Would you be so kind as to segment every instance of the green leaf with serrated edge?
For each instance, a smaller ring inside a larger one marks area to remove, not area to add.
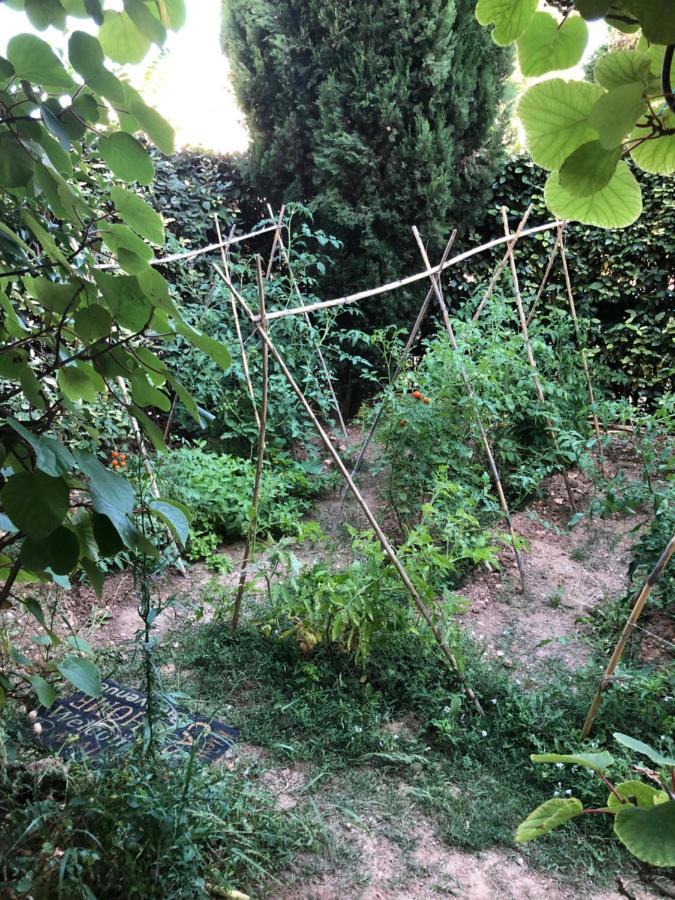
[[[159,500],[152,500],[149,506],[151,512],[157,516],[165,523],[179,543],[184,547],[187,541],[189,534],[189,522],[184,510],[184,507],[169,500]]]
[[[135,502],[135,494],[132,486],[127,480],[104,466],[91,453],[77,452],[76,457],[79,468],[88,479],[90,483],[89,487],[94,510],[100,514],[108,516],[123,540],[131,535],[127,525],[132,527],[135,535],[135,529],[128,517],[132,514]]]
[[[7,58],[14,68],[18,77],[47,88],[58,88],[66,90],[72,89],[74,85],[73,81],[56,55],[45,41],[33,35],[27,34],[21,34],[13,37],[8,41],[6,54]]]
[[[660,867],[675,866],[675,801],[669,800],[668,802],[655,805],[651,808],[644,809],[630,805],[623,806],[617,810],[614,820],[614,831],[619,839],[636,858],[651,865]]]
[[[608,149],[617,147],[631,130],[644,110],[643,95],[644,88],[642,83],[635,83],[625,84],[612,89],[598,99],[590,114],[590,122],[599,134],[602,146]]]
[[[663,175],[672,175],[675,171],[675,134],[671,134],[648,139],[631,150],[631,157],[639,168],[652,174]],[[661,121],[666,128],[675,128],[675,113],[668,113],[662,117]],[[631,134],[631,140],[643,140],[650,131],[637,127]]]
[[[43,435],[35,435],[28,429],[14,418],[8,418],[6,423],[32,447],[36,455],[36,467],[44,473],[55,477],[66,474],[75,466],[75,459],[70,451],[63,445],[53,438]]]
[[[617,50],[604,55],[597,61],[594,71],[595,80],[609,90],[625,85],[639,83],[647,86],[650,79],[650,62],[649,57],[645,52],[634,50]]]
[[[71,635],[66,638],[66,642],[72,649],[90,655],[94,654],[93,648],[87,640],[80,636],[75,635]]]
[[[172,155],[175,150],[174,142],[175,136],[173,128],[158,112],[142,103],[134,102],[131,106],[130,112],[138,122],[141,128],[156,147],[166,155]]]
[[[581,60],[588,40],[588,28],[584,20],[579,16],[569,16],[561,25],[551,14],[544,12],[536,12],[527,30],[517,42],[519,66],[523,75],[527,77],[536,77],[552,71],[573,67]]]
[[[99,670],[91,660],[75,655],[67,655],[57,664],[57,668],[61,675],[74,685],[77,689],[90,696],[97,699],[101,697],[101,683]]]
[[[152,207],[136,194],[118,187],[112,187],[111,192],[111,197],[117,211],[126,224],[142,237],[159,246],[163,246],[165,238],[162,218]]]
[[[661,0],[623,0],[623,5],[639,20],[644,37],[652,43],[662,45],[675,44],[675,4]]]
[[[152,307],[140,288],[136,278],[129,276],[110,275],[95,269],[93,275],[118,326],[133,332],[140,332],[149,324],[152,314]],[[117,373],[126,377],[128,372],[122,371]]]
[[[154,407],[163,411],[168,412],[171,407],[171,402],[167,395],[159,390],[149,382],[144,371],[139,368],[132,376],[130,380],[133,400],[138,406],[145,407]]]
[[[68,46],[70,63],[77,72],[86,80],[95,75],[105,68],[105,56],[99,41],[93,36],[81,31],[76,31],[70,37]]]
[[[532,812],[518,827],[515,837],[516,842],[526,842],[542,836],[583,812],[583,804],[577,798],[555,798],[545,802]]]
[[[75,364],[62,367],[58,373],[57,379],[59,388],[68,399],[73,402],[84,400],[92,403],[100,393],[105,393],[107,389],[105,382],[101,376],[90,363],[78,360]]]
[[[58,0],[25,0],[25,11],[28,18],[32,25],[38,30],[43,31],[51,26],[61,29],[65,28],[65,11]]]
[[[664,755],[647,744],[629,736],[621,733],[613,733],[613,736],[616,741],[626,747],[648,758],[657,765],[662,766],[675,767],[675,757]]]
[[[150,11],[146,5],[138,0],[124,0],[124,5],[125,11],[141,33],[150,41],[160,46],[165,42],[167,36],[165,26]]]
[[[476,17],[481,25],[495,24],[492,36],[495,43],[503,46],[511,43],[518,39],[527,29],[537,8],[537,0],[478,0],[475,12]]]
[[[124,83],[111,72],[107,70],[100,70],[89,75],[86,80],[88,86],[93,90],[95,94],[100,95],[114,105],[124,104],[125,100],[125,88]]]
[[[0,493],[0,498],[4,511],[8,515],[15,526],[29,537],[36,539],[44,538],[62,523],[67,514],[70,494],[68,486],[63,479],[50,476],[38,471],[33,473],[25,472],[10,476]]]
[[[39,676],[31,676],[29,680],[33,688],[41,706],[48,709],[52,706],[57,696],[56,692],[52,685],[48,683],[45,679]]]
[[[72,312],[77,306],[76,299],[83,289],[82,283],[74,281],[62,282],[55,282],[43,277],[36,278],[26,278],[25,282],[30,293],[34,297],[47,309],[61,315],[67,311]]]
[[[137,181],[141,184],[146,185],[150,183],[154,176],[154,166],[150,157],[140,143],[132,136],[124,132],[116,132],[109,136],[102,136],[99,141],[99,152],[113,173],[124,181],[131,182]]]
[[[147,298],[155,305],[171,315],[178,315],[176,308],[171,298],[167,281],[164,278],[156,269],[150,267],[138,274],[137,279],[139,286]]]
[[[575,197],[586,197],[599,191],[609,184],[616,170],[621,154],[621,148],[617,146],[608,150],[597,140],[583,145],[568,157],[563,164],[559,172],[559,182],[564,191]]]
[[[144,59],[150,47],[150,41],[144,36],[126,13],[107,10],[104,14],[104,20],[98,35],[102,47],[107,57],[120,64],[138,64]]]
[[[602,18],[606,15],[610,8],[612,0],[575,0],[575,9],[587,20],[594,20]]]
[[[76,334],[84,343],[89,344],[109,335],[113,324],[112,316],[108,310],[99,304],[95,304],[79,309],[74,315],[73,326]]]
[[[4,316],[3,325],[6,332],[9,337],[18,338],[24,337],[26,333],[26,329],[7,296],[1,289],[0,291],[0,310]]]
[[[525,131],[528,148],[534,161],[546,169],[557,169],[571,153],[583,144],[596,138],[596,133],[589,122],[589,115],[596,101],[604,92],[598,85],[553,78],[535,85],[528,90],[520,101],[518,112]]]
[[[663,791],[659,791],[651,786],[639,781],[627,781],[615,785],[615,790],[625,801],[641,808],[652,808],[661,794],[667,798]],[[614,810],[621,808],[625,804],[620,802],[614,794],[610,793],[608,797],[607,805],[609,809]]]
[[[607,769],[613,764],[614,760],[610,753],[606,751],[601,752],[570,754],[560,754],[552,753],[531,755],[530,758],[534,763],[559,763],[577,765],[582,767],[604,772]]]
[[[624,161],[620,161],[614,176],[608,185],[600,191],[587,197],[573,197],[560,186],[557,172],[552,172],[547,180],[544,194],[546,205],[553,214],[560,218],[602,228],[621,228],[626,227],[638,219],[642,211],[642,200],[640,186]]]

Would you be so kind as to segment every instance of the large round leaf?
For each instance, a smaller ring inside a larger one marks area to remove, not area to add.
[[[611,149],[607,149],[597,140],[584,144],[568,157],[563,164],[559,172],[559,183],[566,192],[576,197],[586,197],[599,191],[609,184],[616,170],[621,154],[621,148],[617,146]]]
[[[643,170],[650,173],[660,175],[672,175],[675,171],[675,134],[671,134],[649,139],[638,145],[630,152],[635,163]],[[669,113],[663,117],[662,122],[666,128],[675,128],[675,114]],[[632,140],[642,140],[648,132],[637,127],[631,135]]]
[[[28,34],[19,34],[10,39],[7,46],[7,58],[14,68],[18,77],[47,87],[60,88],[67,90],[73,88],[73,81],[56,55],[47,43],[36,36]]]
[[[0,494],[0,498],[4,511],[9,517],[16,528],[25,533],[29,538],[38,539],[44,538],[57,528],[64,520],[68,509],[69,499],[69,489],[63,478],[53,477],[36,470],[36,472],[24,472],[10,476]]]
[[[105,382],[99,373],[95,370],[91,364],[78,359],[74,364],[62,367],[58,374],[58,385],[65,397],[74,402],[83,401],[93,402],[99,393],[104,393],[106,389]]]
[[[112,317],[108,310],[98,304],[93,305],[78,310],[74,317],[74,328],[76,333],[81,340],[86,343],[92,343],[110,334],[112,323]]]
[[[518,60],[522,74],[527,77],[536,77],[552,71],[573,67],[581,60],[588,40],[588,28],[584,20],[579,16],[569,16],[561,25],[551,14],[544,12],[536,12],[527,30],[518,41]]]
[[[117,211],[126,224],[144,238],[159,246],[164,245],[164,228],[161,216],[137,194],[119,187],[112,187],[111,192],[111,197]]]
[[[154,167],[150,157],[140,143],[132,136],[123,132],[116,132],[109,136],[101,136],[99,143],[99,152],[114,174],[125,181],[130,182],[136,181],[145,185],[149,184],[154,176]]]
[[[652,786],[639,781],[627,781],[615,785],[615,790],[626,802],[638,807],[647,809],[652,807],[663,801],[662,798],[668,799],[667,795],[663,791],[659,791]],[[614,793],[609,793],[608,798],[607,805],[609,809],[616,810],[620,809],[626,804],[620,802]]]
[[[101,684],[99,671],[93,662],[83,657],[72,654],[65,657],[57,664],[58,671],[79,690],[88,695],[98,699],[101,695]]]
[[[174,153],[174,143],[175,135],[172,126],[155,110],[141,102],[135,100],[131,105],[131,113],[147,136],[164,155],[170,155]]]
[[[99,33],[99,41],[105,53],[111,60],[123,64],[136,64],[141,62],[149,50],[150,42],[140,31],[128,15],[123,12],[105,11],[104,16],[104,21]]]
[[[559,183],[559,172],[552,172],[547,180],[545,188],[545,201],[549,209],[559,218],[604,228],[615,228],[626,227],[638,219],[642,210],[641,188],[624,161],[620,161],[614,176],[607,186],[600,191],[587,197],[575,197],[564,190]]]
[[[626,134],[630,132],[642,113],[644,108],[643,99],[644,86],[638,82],[632,82],[611,89],[596,102],[590,114],[590,122],[599,134],[602,146],[609,149],[616,147],[622,142]]]
[[[115,253],[122,268],[130,274],[134,275],[146,268],[153,255],[152,249],[126,225],[114,224],[101,230],[101,236],[107,247]]]
[[[22,547],[21,555],[22,563],[29,571],[39,572],[49,568],[57,575],[67,575],[74,569],[77,564],[80,554],[80,546],[78,538],[70,529],[63,526],[59,526],[45,538],[40,540],[26,539]]]
[[[492,33],[493,40],[500,45],[506,45],[518,39],[528,28],[537,7],[537,0],[478,0],[475,12],[476,17],[482,26],[494,23],[494,29]]]
[[[69,57],[72,67],[86,80],[96,75],[105,68],[105,57],[99,41],[93,36],[81,31],[75,31],[69,39]]]
[[[675,801],[670,800],[646,809],[628,805],[621,807],[615,815],[614,829],[617,836],[633,855],[642,861],[658,867],[675,866]]]
[[[619,86],[639,82],[646,85],[650,77],[650,58],[646,53],[635,50],[618,50],[603,55],[596,64],[594,72],[595,81],[610,90]]]
[[[519,116],[525,129],[528,148],[535,162],[546,169],[557,169],[568,156],[581,145],[596,138],[597,134],[590,124],[589,115],[595,103],[603,93],[602,87],[584,82],[567,81],[556,78],[547,80],[531,87],[524,95],[519,105]]]

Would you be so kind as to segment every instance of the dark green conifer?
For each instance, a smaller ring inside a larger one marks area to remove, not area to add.
[[[494,124],[504,95],[504,81],[510,67],[508,52],[498,49],[474,18],[474,0],[224,0],[223,46],[231,64],[237,97],[248,118],[252,142],[248,164],[258,189],[277,203],[290,200],[306,201],[315,211],[318,225],[344,240],[333,289],[359,288],[421,267],[410,226],[417,223],[429,245],[430,256],[439,255],[453,226],[464,232],[483,215],[499,156]]]

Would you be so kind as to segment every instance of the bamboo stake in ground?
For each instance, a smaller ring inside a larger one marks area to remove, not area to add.
[[[230,300],[235,329],[240,349],[240,353],[245,380],[249,394],[258,431],[260,431],[261,423],[257,408],[253,386],[250,375],[243,337],[241,330],[237,306],[231,294],[230,295]],[[216,229],[221,250],[221,258],[224,271],[229,273],[229,267],[225,248],[227,246],[222,240],[219,218],[215,215],[215,219]]]
[[[316,343],[316,351],[337,416],[338,422],[348,444],[349,442],[349,435],[333,384],[332,378],[322,351],[320,343]],[[275,243],[278,237],[280,252],[288,271],[290,280],[295,293],[300,303],[302,303],[302,296],[293,272],[289,255],[278,230],[275,236]],[[314,331],[309,314],[305,311],[304,318],[309,328]],[[282,207],[277,225],[280,229],[284,207]],[[269,214],[273,218],[273,211],[271,205],[267,204]],[[268,277],[272,260],[271,256],[268,271]]]
[[[156,500],[161,496],[157,483],[156,474],[149,457],[141,429],[137,420],[133,415],[129,413],[131,427],[140,452],[144,467],[148,476],[150,492]],[[165,529],[169,539],[169,546],[176,554],[176,567],[183,576],[187,577],[187,571],[174,538],[173,531],[166,525]],[[116,380],[126,407],[130,407],[130,401],[124,380],[118,376]]]
[[[594,394],[588,361],[586,349],[582,341],[566,256],[564,244],[564,226],[560,225],[558,229],[557,242],[559,246],[569,305],[574,326],[575,334],[586,381],[594,429],[597,442],[599,467],[603,477],[605,474],[603,451],[599,423],[596,410]]]
[[[232,627],[237,628],[239,620],[242,600],[246,582],[247,570],[253,556],[257,531],[258,512],[265,448],[268,399],[269,369],[269,348],[263,341],[262,401],[261,406],[256,468],[252,504],[252,515],[247,534],[237,591],[235,598],[232,620]],[[258,254],[256,261],[259,298],[261,330],[264,330],[266,324],[264,283],[263,279],[261,258]]]
[[[559,237],[557,234],[553,247],[549,257],[543,278],[529,312],[526,320],[529,328],[548,281],[559,246]]]
[[[581,733],[581,738],[584,739],[588,737],[602,700],[602,694],[608,685],[620,660],[626,645],[632,634],[653,588],[675,552],[675,536],[673,536],[653,569],[645,581],[637,597],[630,615],[612,655],[602,679],[593,699]]]
[[[477,321],[490,298],[499,280],[504,269],[509,261],[509,252],[507,251],[498,265],[494,273],[483,298],[473,315],[473,321]],[[513,250],[520,236],[531,213],[533,208],[531,203],[518,225],[513,235],[513,240],[508,243],[509,251]]]
[[[462,360],[441,287],[439,275],[431,275],[432,288],[437,300],[452,349],[457,359],[459,372],[467,395],[472,405],[484,452],[488,461],[489,468],[501,508],[507,524],[511,540],[512,548],[519,572],[523,591],[526,589],[524,568],[522,558],[517,548],[517,539],[502,484],[499,471],[479,412],[478,399],[469,380]],[[430,269],[430,262],[417,226],[413,226],[413,232],[425,266]]]
[[[267,268],[265,274],[265,281],[269,280],[274,262],[277,244],[282,244],[281,229],[285,212],[285,205],[282,205],[280,209],[276,224],[276,228],[275,232]],[[271,206],[268,202],[267,207],[271,219],[275,218]]]
[[[366,516],[382,547],[409,593],[417,609],[424,619],[432,632],[441,650],[477,711],[483,715],[482,707],[472,688],[466,684],[455,656],[426,605],[420,596],[393,548],[376,519],[367,502],[352,479],[340,455],[336,450],[301,389],[295,381],[282,356],[269,336],[266,329],[253,313],[244,299],[236,289],[227,275],[214,264],[216,270],[223,279],[251,322],[257,321],[259,333],[312,423],[339,470]]]
[[[428,292],[419,312],[404,348],[400,356],[399,361],[392,378],[392,383],[395,383],[407,360],[414,345],[429,308],[430,303],[434,292],[432,287]],[[381,402],[360,449],[350,475],[354,479],[369,447],[386,405],[386,397]],[[340,502],[333,526],[333,533],[335,533],[341,519],[345,501],[348,491],[346,484],[341,494]],[[455,241],[457,233],[456,228],[452,233],[447,244],[442,258],[441,265],[445,262]]]
[[[545,406],[545,399],[539,377],[538,370],[531,344],[521,296],[513,249],[509,246],[508,252],[513,283],[514,293],[524,342],[528,360],[532,370],[535,389],[540,403]],[[576,506],[567,472],[563,469],[561,474],[563,478],[572,511],[576,513]],[[547,415],[546,420],[550,436],[555,448],[559,452],[559,446],[556,432],[551,419]],[[505,233],[508,238],[510,232],[506,208],[502,206],[501,210]]]

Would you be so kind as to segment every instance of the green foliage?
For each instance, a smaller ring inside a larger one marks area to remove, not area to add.
[[[222,538],[242,536],[246,533],[252,512],[252,499],[255,465],[244,459],[208,451],[203,441],[171,451],[159,459],[156,473],[163,492],[191,510],[194,530],[198,532],[214,532]],[[301,467],[279,453],[264,470],[257,521],[259,532],[278,534],[296,533],[299,520],[309,508],[309,500],[317,490],[316,478],[309,479]]]
[[[675,18],[669,0],[619,2],[599,0],[548,0],[559,15],[538,11],[533,0],[478,0],[475,13],[481,25],[494,24],[493,39],[499,46],[516,42],[521,73],[528,78],[578,65],[589,37],[585,20],[604,18],[608,25],[622,32],[641,32],[627,48],[601,54],[595,63],[595,83],[550,78],[529,88],[520,102],[519,113],[533,161],[550,171],[545,190],[546,205],[557,217],[603,228],[624,228],[637,221],[642,211],[640,184],[622,158],[631,158],[638,168],[653,174],[669,175],[675,172],[675,103],[671,89],[673,53],[665,46],[675,44]]]
[[[262,879],[291,863],[295,854],[315,844],[314,830],[304,816],[277,810],[271,797],[238,776],[216,767],[193,767],[191,758],[178,764],[148,767],[136,749],[123,766],[110,765],[93,767],[76,761],[66,765],[54,759],[28,765],[15,761],[0,773],[0,813],[4,822],[0,837],[3,896],[65,897],[81,900],[125,897],[202,900],[233,889],[256,890]]]
[[[317,215],[317,225],[342,239],[346,251],[336,272],[330,274],[331,291],[340,292],[400,275],[402,266],[419,268],[419,256],[410,232],[411,224],[418,224],[429,243],[429,254],[440,253],[447,240],[450,223],[464,228],[478,219],[498,155],[495,123],[504,94],[509,55],[495,48],[473,20],[470,0],[392,0],[374,5],[352,2],[340,6],[321,0],[298,4],[293,2],[225,0],[223,45],[231,64],[237,97],[247,116],[252,139],[249,167],[259,193],[283,202],[294,200],[309,204]],[[389,299],[385,309],[371,314],[381,323],[403,318],[405,298]]]
[[[444,332],[428,342],[420,364],[405,371],[386,393],[386,413],[379,434],[382,445],[380,464],[387,474],[386,495],[404,522],[412,519],[430,496],[431,506],[445,507],[475,518],[497,510],[481,450],[473,403],[467,398],[459,367],[462,363],[476,395],[477,407],[494,451],[507,492],[518,504],[534,493],[545,476],[573,464],[587,464],[587,407],[577,351],[571,343],[569,320],[557,313],[545,324],[533,325],[531,337],[546,401],[543,405],[537,401],[530,368],[517,324],[515,308],[495,296],[477,323],[457,321],[456,334],[459,352],[454,354]],[[439,497],[436,486],[439,470],[444,480],[455,484],[454,490]],[[558,434],[559,451],[553,446],[546,423],[550,417]],[[459,316],[473,309],[472,303]],[[470,532],[476,531],[466,520]]]
[[[667,235],[675,228],[675,182],[637,171],[645,214],[624,232],[603,231],[579,225],[566,228],[565,243],[577,308],[590,324],[588,336],[595,366],[614,393],[652,400],[675,386],[675,364],[672,351],[675,333],[671,286],[672,266]],[[527,158],[516,157],[504,166],[494,186],[496,197],[517,216],[533,202],[532,220],[547,216],[543,195],[543,175]],[[554,238],[542,236],[519,242],[514,253],[526,306],[536,297]],[[551,308],[566,309],[567,302],[560,262],[556,261],[537,313],[545,320]],[[471,260],[469,272],[479,281],[488,280],[497,262],[497,254]],[[493,208],[476,240],[487,240],[502,229],[500,210]],[[463,296],[469,295],[474,288],[462,278],[456,278],[451,285]]]
[[[621,783],[617,788],[602,775],[611,792],[606,805],[601,811],[614,816],[614,830],[617,837],[637,859],[658,867],[675,867],[675,800],[670,792],[671,779],[675,776],[675,759],[662,754],[643,742],[615,732],[614,738],[621,744],[647,757],[660,768],[670,770],[668,775],[653,774],[653,780],[659,785],[660,790],[640,782]],[[588,811],[577,798],[548,800],[532,812],[518,828],[516,841],[529,841],[547,833],[572,818]],[[532,756],[533,762],[570,764],[589,767],[601,774],[615,761],[608,753],[580,755],[545,754]]]
[[[43,39],[26,33],[10,38],[0,70],[0,389],[0,482],[2,605],[25,602],[13,592],[15,582],[52,581],[68,587],[67,576],[83,571],[100,592],[107,558],[124,549],[147,556],[159,555],[148,536],[161,540],[159,531],[148,523],[165,524],[179,540],[188,528],[186,511],[165,501],[153,507],[126,479],[101,463],[111,448],[90,432],[91,442],[82,450],[82,430],[89,427],[87,405],[104,397],[124,413],[128,435],[130,414],[137,418],[153,447],[163,450],[162,434],[152,416],[168,411],[174,391],[199,423],[197,405],[157,355],[180,335],[227,370],[231,361],[226,347],[189,325],[169,295],[168,284],[149,264],[155,252],[147,242],[163,245],[163,219],[135,194],[115,181],[149,184],[154,172],[152,157],[136,135],[142,132],[165,154],[173,151],[173,129],[144,103],[135,89],[106,66],[106,59],[136,61],[184,18],[183,0],[127,0],[124,13],[111,12],[98,2],[64,5],[55,1],[24,6],[30,19],[40,30],[52,24],[70,34],[66,50],[57,54]],[[92,664],[75,659],[63,674],[92,694],[97,689]],[[72,29],[72,16],[92,20],[101,26],[98,37]]]

